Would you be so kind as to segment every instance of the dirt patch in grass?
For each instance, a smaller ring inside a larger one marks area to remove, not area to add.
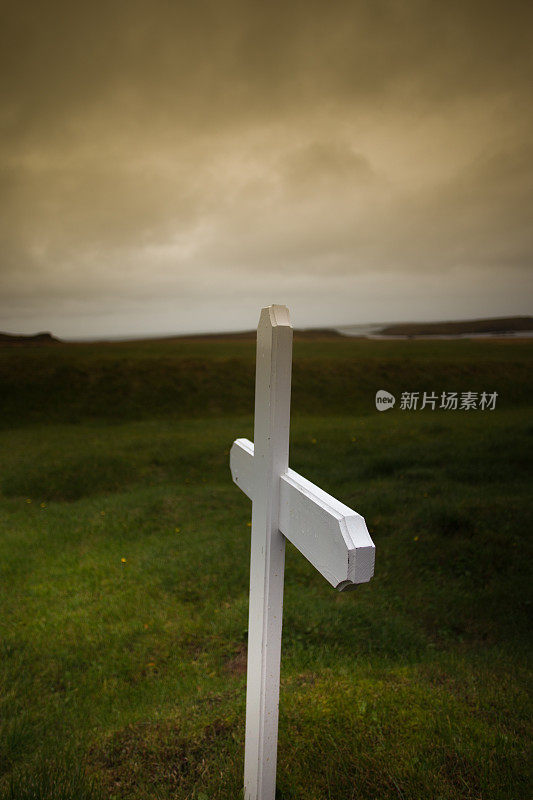
[[[204,728],[199,734],[191,738],[185,736],[178,722],[154,723],[142,722],[130,725],[114,734],[100,746],[94,746],[90,752],[90,762],[99,772],[106,789],[111,797],[132,798],[141,797],[148,787],[152,789],[163,786],[172,797],[176,791],[191,787],[206,775],[208,763],[216,753],[224,749],[224,741],[230,738],[234,725],[224,720],[216,720]]]
[[[247,647],[245,643],[240,643],[232,658],[227,661],[225,665],[225,670],[229,673],[237,676],[246,674],[247,668]]]

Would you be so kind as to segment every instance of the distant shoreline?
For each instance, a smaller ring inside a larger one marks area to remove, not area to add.
[[[481,319],[477,320],[421,323],[400,323],[386,326],[380,331],[381,335],[396,336],[400,335],[405,336],[450,336],[474,334],[497,335],[513,334],[533,331],[533,317],[505,317],[503,318]]]
[[[383,339],[430,338],[430,339],[510,337],[524,336],[526,338],[533,336],[533,317],[529,316],[507,317],[457,321],[419,322],[405,322],[389,324],[357,325],[340,327],[336,329],[345,336]]]
[[[390,340],[415,338],[420,339],[493,338],[533,338],[533,316],[518,316],[458,321],[385,323],[299,329],[294,329],[295,340],[350,338],[386,339]],[[0,346],[22,346],[31,345],[46,346],[62,344],[98,344],[145,341],[178,340],[212,341],[219,340],[254,340],[256,335],[255,329],[250,331],[178,334],[89,339],[79,340],[60,340],[49,332],[30,335],[0,333]]]

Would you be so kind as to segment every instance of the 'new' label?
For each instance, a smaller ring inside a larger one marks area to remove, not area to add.
[[[395,396],[384,390],[377,390],[375,399],[376,409],[380,411],[384,411],[390,409],[394,406],[395,402]]]

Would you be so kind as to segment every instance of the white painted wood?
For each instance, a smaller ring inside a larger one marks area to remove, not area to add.
[[[363,517],[291,469],[281,476],[280,495],[279,529],[284,535],[336,589],[341,590],[360,583],[368,582],[373,577],[375,548]],[[256,490],[254,480],[254,444],[246,439],[237,439],[230,450],[230,465],[233,479],[252,501]]]
[[[230,469],[233,480],[249,499],[253,501],[254,491],[254,443],[245,438],[240,438],[235,440],[230,450]]]
[[[246,718],[244,783],[246,800],[274,800],[275,795],[281,643],[285,541],[279,530],[280,491],[280,477],[288,468],[291,369],[292,365],[292,330],[286,306],[271,306],[262,309],[257,334],[255,416],[254,425],[255,454],[253,461],[254,483],[255,487],[252,514]]]
[[[341,590],[369,581],[373,574],[375,549],[362,516],[337,500],[288,467],[291,371],[292,361],[292,331],[287,307],[271,306],[262,310],[257,333],[257,345],[254,444],[246,439],[237,439],[231,448],[230,465],[233,479],[252,501],[252,518],[245,748],[245,800],[274,800],[275,793],[285,540],[289,539],[334,587]]]

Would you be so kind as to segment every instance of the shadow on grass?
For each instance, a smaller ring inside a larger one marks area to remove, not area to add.
[[[92,748],[90,755],[92,763],[99,768],[108,798],[153,797],[178,798],[200,798],[204,796],[197,787],[212,783],[218,784],[218,797],[227,796],[223,793],[226,780],[233,784],[226,786],[228,798],[238,796],[235,761],[240,761],[242,746],[241,736],[234,719],[220,718],[211,722],[195,734],[186,736],[178,722],[141,722],[129,725],[111,735],[101,744]]]
[[[47,761],[41,761],[34,768],[21,771],[16,770],[12,773],[6,786],[0,789],[0,800],[106,800],[110,796],[104,794],[79,762],[79,757],[65,758],[59,760]]]

